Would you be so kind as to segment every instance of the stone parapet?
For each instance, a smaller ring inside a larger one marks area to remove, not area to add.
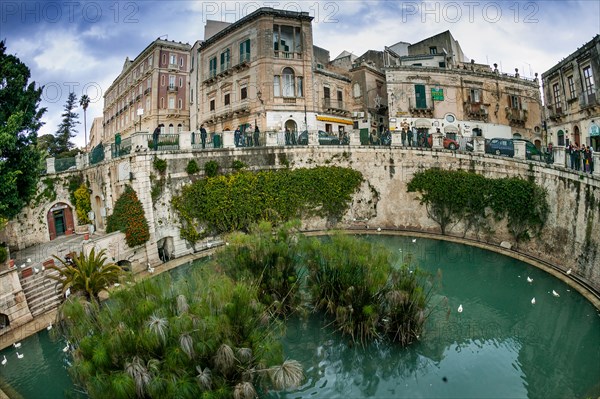
[[[513,140],[514,156],[515,159],[520,159],[522,160],[527,158],[526,153],[526,142],[521,140]]]

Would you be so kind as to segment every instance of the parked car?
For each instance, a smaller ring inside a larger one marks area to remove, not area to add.
[[[340,140],[338,135],[331,134],[319,129],[318,134],[319,145],[340,145]],[[298,138],[298,145],[308,145],[308,131],[303,131]],[[342,140],[342,144],[348,144],[346,135]]]
[[[537,149],[533,143],[527,140],[518,138],[512,139],[498,138],[494,138],[486,142],[486,153],[488,153],[500,156],[505,156],[514,157],[514,141],[524,141],[526,146],[526,159],[532,159],[541,160],[542,152],[538,149]]]
[[[444,136],[443,139],[443,147],[446,149],[455,150],[459,148],[459,143],[455,140]],[[432,145],[432,135],[428,135],[428,145],[431,149]]]

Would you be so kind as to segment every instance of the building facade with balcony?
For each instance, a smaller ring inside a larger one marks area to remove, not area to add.
[[[596,35],[593,39],[571,54],[547,71],[542,74],[542,80],[547,119],[548,142],[562,146],[571,144],[591,146],[596,150],[600,150],[600,35]]]
[[[481,135],[487,138],[498,137],[518,137],[527,139],[533,142],[539,147],[543,145],[541,100],[538,79],[527,79],[519,76],[518,72],[514,75],[509,75],[472,62],[471,64],[459,63],[453,68],[419,66],[411,65],[391,66],[386,68],[386,78],[390,111],[390,129],[401,130],[402,126],[410,126],[420,132],[432,133],[439,129],[450,138],[467,137]]]
[[[180,42],[158,39],[149,44],[134,60],[126,59],[121,72],[105,93],[104,98],[103,121],[104,138],[108,141],[114,141],[115,136],[118,132],[123,139],[137,131],[145,131],[152,132],[159,124],[163,125],[162,133],[176,133],[180,131],[189,130],[189,57],[191,46]]]
[[[258,125],[261,131],[296,132],[316,128],[317,99],[313,95],[313,58],[311,17],[305,12],[285,11],[264,7],[223,28],[195,45],[192,54],[193,61],[191,90],[195,92],[191,116],[192,128],[197,129],[202,125],[210,132],[232,131],[239,127],[243,130]],[[208,23],[206,31],[210,31]]]

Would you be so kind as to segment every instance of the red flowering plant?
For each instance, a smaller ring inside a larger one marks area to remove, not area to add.
[[[136,193],[130,186],[126,186],[124,191],[115,204],[113,213],[108,217],[107,226],[107,233],[115,231],[120,231],[125,233],[126,242],[129,247],[134,247],[143,244],[148,241],[150,237],[149,226],[145,216],[142,204],[138,198]]]

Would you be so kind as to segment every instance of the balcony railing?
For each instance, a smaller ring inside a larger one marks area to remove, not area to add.
[[[337,100],[328,98],[324,98],[323,101],[323,108],[325,109],[340,110],[346,111],[347,107],[347,104],[341,100]]]
[[[521,109],[509,108],[507,106],[507,118],[511,124],[524,124],[528,119],[528,111],[526,110]]]
[[[191,143],[192,149],[204,149],[223,148],[222,136],[223,137],[222,133],[207,133],[206,140],[203,147],[202,143],[201,134],[198,132],[192,132]]]
[[[129,136],[128,138],[122,139],[121,143],[117,145],[116,143],[112,143],[111,146],[111,153],[113,158],[116,158],[130,154],[132,145],[131,144],[131,139]]]
[[[55,159],[55,170],[57,173],[71,169],[76,169],[76,160],[75,156],[70,158],[61,158]]]
[[[104,160],[105,158],[104,145],[101,143],[99,144],[93,148],[89,154],[89,164],[92,165],[96,164]]]
[[[164,150],[179,150],[179,134],[160,134],[157,143],[155,143],[152,135],[148,135],[147,144],[148,142],[148,148],[155,149],[163,151]]]
[[[488,111],[487,106],[480,103],[470,103],[468,102],[464,104],[464,109],[467,116],[472,119],[485,121],[488,117]]]

